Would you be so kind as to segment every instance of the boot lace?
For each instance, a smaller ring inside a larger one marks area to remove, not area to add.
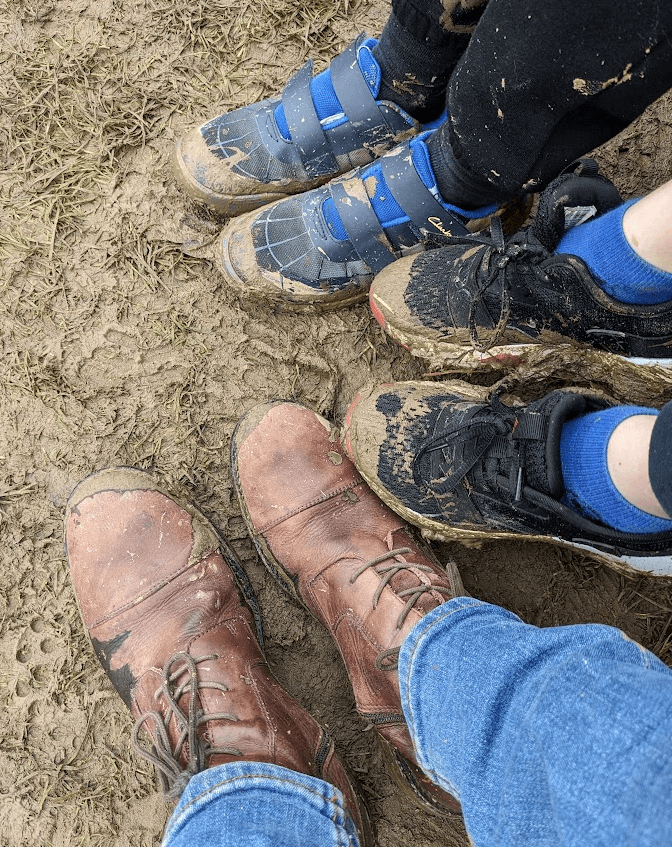
[[[178,799],[192,776],[204,769],[208,758],[216,754],[243,756],[242,752],[235,747],[212,747],[198,735],[198,728],[204,723],[214,720],[238,721],[237,717],[230,713],[204,713],[201,707],[198,691],[205,688],[215,689],[225,692],[229,690],[224,684],[212,681],[200,682],[197,675],[197,665],[205,661],[219,659],[215,654],[195,658],[184,652],[178,652],[169,658],[164,667],[162,684],[153,695],[158,702],[161,697],[166,705],[165,712],[149,711],[139,717],[133,729],[132,746],[137,753],[155,766],[166,799]],[[155,740],[149,751],[139,743],[139,732],[145,725],[152,723],[154,732],[147,728]],[[180,730],[175,745],[171,748],[168,728],[173,715]],[[178,703],[184,694],[188,694],[188,712],[184,712]],[[186,743],[187,747],[187,764],[184,768],[179,761]],[[186,674],[186,678],[181,682],[177,681]]]
[[[405,555],[413,552],[411,548],[403,547],[394,549],[363,564],[351,577],[349,581],[352,585],[368,568],[373,568],[375,572],[381,579],[373,598],[373,609],[377,608],[378,602],[383,592],[395,575],[405,570],[420,570],[424,572],[433,573],[432,567],[405,560]],[[430,592],[436,592],[452,596],[452,590],[443,586],[422,584],[394,592],[400,597],[408,597],[406,603],[399,615],[396,625],[397,630],[401,629],[409,613],[423,594]],[[398,658],[400,647],[395,647],[381,652],[376,658],[375,665],[378,670],[385,671],[392,671],[398,668]],[[383,564],[392,559],[391,563]]]

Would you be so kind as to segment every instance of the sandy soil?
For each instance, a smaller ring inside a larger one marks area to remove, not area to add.
[[[167,813],[147,765],[129,752],[131,720],[99,669],[80,624],[63,554],[61,521],[64,502],[75,483],[92,470],[117,463],[150,468],[179,494],[197,502],[231,541],[250,573],[264,612],[271,666],[282,683],[335,734],[341,754],[361,778],[381,846],[467,845],[461,825],[446,825],[403,802],[383,770],[379,746],[356,715],[345,672],[323,630],[279,592],[256,560],[233,495],[226,447],[238,416],[256,402],[279,396],[297,399],[338,421],[363,382],[421,377],[424,366],[384,339],[364,306],[325,316],[288,316],[237,301],[208,263],[181,250],[186,233],[215,234],[222,223],[196,215],[171,181],[167,165],[173,141],[194,122],[276,91],[308,54],[326,60],[363,27],[377,33],[386,14],[384,3],[287,0],[236,3],[217,0],[0,0],[2,90],[6,100],[0,115],[1,187],[0,532],[0,842],[5,846],[156,845]],[[597,621],[618,625],[670,662],[672,603],[668,582],[623,577],[589,558],[543,546],[506,543],[471,550],[456,544],[437,546],[440,555],[456,557],[469,592],[512,609],[529,621],[544,625]],[[672,101],[668,96],[600,154],[600,160],[628,197],[652,188],[668,176],[672,139]],[[617,385],[621,399],[672,397],[668,381],[656,374],[648,382]],[[577,369],[573,377],[612,389],[610,375]]]

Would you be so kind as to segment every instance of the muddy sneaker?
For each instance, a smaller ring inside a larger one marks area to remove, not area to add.
[[[340,307],[365,299],[373,275],[408,252],[416,253],[436,243],[483,228],[498,209],[494,206],[468,212],[446,203],[439,196],[426,145],[428,131],[367,166],[302,195],[275,203],[229,222],[220,236],[218,263],[229,283],[241,297],[275,303],[280,306],[321,310]],[[521,223],[526,214],[526,201],[503,208],[500,213]]]
[[[360,835],[368,837],[366,817],[335,753],[329,735],[272,679],[260,646],[263,642],[257,603],[243,568],[209,522],[191,506],[180,506],[143,471],[116,467],[97,473],[80,483],[71,496],[66,511],[66,550],[82,618],[97,656],[113,685],[137,720],[133,736],[136,750],[156,766],[167,799],[178,799],[191,776],[208,767],[241,760],[272,763],[329,781],[341,790]],[[149,752],[137,743],[141,728],[149,733],[154,744]]]
[[[410,630],[428,611],[464,591],[458,573],[451,563],[446,572],[412,536],[408,527],[373,495],[344,453],[328,422],[313,412],[296,404],[277,402],[254,407],[237,425],[232,442],[232,468],[244,518],[264,563],[277,582],[328,628],[340,651],[354,689],[358,711],[382,737],[394,776],[402,789],[426,809],[450,816],[460,808],[456,800],[432,783],[415,763],[413,747],[402,712],[396,668],[399,648]]]
[[[281,95],[222,115],[191,131],[175,146],[174,167],[178,181],[190,196],[224,214],[236,215],[281,198],[313,188],[354,167],[365,164],[419,131],[420,124],[394,103],[377,99],[381,81],[380,69],[372,53],[376,40],[361,36],[331,62],[327,70],[312,78],[312,62],[308,62],[288,83]]]
[[[489,389],[458,382],[431,383],[410,382],[385,385],[356,397],[347,413],[343,445],[368,484],[392,509],[431,537],[449,540],[483,540],[513,538],[552,542],[590,551],[619,570],[672,575],[672,532],[623,533],[582,515],[567,504],[560,457],[560,432],[566,422],[587,412],[607,408],[610,403],[577,390],[553,392],[528,405],[506,405],[496,397],[488,397]]]
[[[488,234],[454,239],[441,249],[399,261],[379,274],[371,287],[370,304],[375,317],[388,334],[412,353],[436,364],[467,369],[484,364],[515,364],[534,350],[574,345],[577,357],[581,355],[580,345],[589,345],[638,363],[672,365],[672,302],[655,305],[635,305],[617,301],[603,291],[581,258],[554,252],[568,224],[576,222],[575,214],[601,214],[618,205],[621,198],[610,183],[590,168],[579,174],[564,174],[542,194],[534,224],[506,238],[495,218]]]

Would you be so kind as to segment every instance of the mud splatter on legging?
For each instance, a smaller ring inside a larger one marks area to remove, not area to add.
[[[454,46],[448,62],[455,65],[446,91],[450,121],[436,133],[432,143],[433,164],[438,152],[448,159],[447,173],[455,173],[463,193],[473,192],[474,203],[507,198],[519,191],[543,187],[571,161],[605,142],[638,117],[651,102],[672,87],[672,4],[661,0],[491,0],[487,4],[476,0],[392,0],[392,17],[414,37],[423,39],[429,50],[434,43],[445,64],[447,44]]]

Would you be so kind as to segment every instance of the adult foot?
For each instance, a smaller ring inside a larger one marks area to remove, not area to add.
[[[612,407],[607,401],[580,390],[555,391],[529,404],[505,404],[485,388],[458,382],[410,382],[385,385],[357,395],[345,419],[344,446],[368,485],[397,513],[435,538],[476,540],[514,538],[548,541],[591,551],[620,570],[672,575],[672,522],[642,513],[636,503],[623,519],[613,497],[605,500],[611,469],[605,459],[611,436],[623,418],[642,415],[640,408]]]
[[[535,223],[506,238],[494,220],[489,235],[454,239],[441,248],[416,257],[407,257],[382,271],[371,286],[370,303],[375,317],[390,335],[413,353],[433,362],[467,369],[488,362],[500,366],[507,356],[513,363],[532,350],[572,345],[588,345],[645,364],[672,364],[672,300],[657,303],[623,302],[610,294],[608,285],[571,244],[591,241],[594,253],[611,248],[604,236],[594,232],[612,224],[610,216],[622,217],[624,209],[615,188],[590,167],[577,174],[565,174],[542,193]],[[594,218],[571,229],[576,213]]]
[[[264,659],[258,606],[244,570],[211,524],[192,506],[181,506],[144,472],[126,467],[100,471],[79,484],[69,499],[66,515],[66,550],[80,611],[94,649],[112,684],[137,720],[133,740],[137,751],[155,765],[168,799],[178,799],[191,776],[208,767],[242,760],[271,763],[326,780],[340,789],[360,835],[367,838],[366,817],[333,748],[330,736],[274,681]],[[138,733],[143,729],[150,734],[153,746],[149,752],[138,744]]]
[[[261,558],[276,581],[328,628],[340,651],[353,686],[358,711],[383,739],[398,784],[425,808],[448,816],[460,808],[456,800],[433,784],[418,767],[401,706],[396,662],[399,649],[409,631],[428,611],[464,591],[456,568],[449,562],[446,571],[412,535],[408,527],[376,498],[342,451],[337,436],[327,421],[312,411],[292,403],[275,402],[255,407],[239,421],[232,442],[232,469],[244,517]]]

